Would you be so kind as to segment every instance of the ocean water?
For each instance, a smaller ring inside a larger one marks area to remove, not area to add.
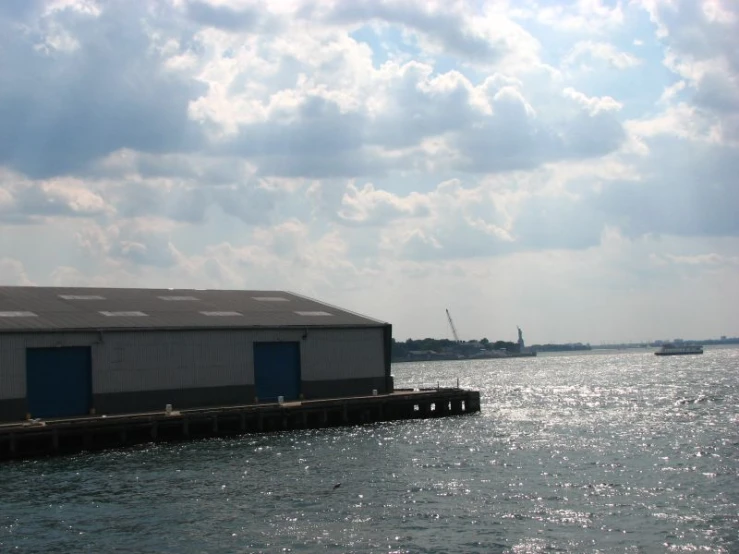
[[[397,364],[393,369],[397,386],[456,383],[482,391],[482,412],[476,415],[328,430],[283,433],[116,450],[98,454],[0,464],[0,553],[113,553],[380,552],[436,553],[637,552],[739,552],[739,348],[708,348],[703,356],[658,357],[646,350],[561,354],[506,360]]]

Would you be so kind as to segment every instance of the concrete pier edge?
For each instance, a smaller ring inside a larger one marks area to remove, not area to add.
[[[480,392],[455,388],[437,388],[420,390],[398,389],[390,394],[279,403],[242,405],[180,410],[174,405],[171,410],[117,415],[98,415],[61,419],[23,421],[0,424],[0,461],[119,448],[144,443],[194,440],[213,437],[235,437],[247,434],[358,425],[394,421],[433,418],[472,414],[480,411]]]

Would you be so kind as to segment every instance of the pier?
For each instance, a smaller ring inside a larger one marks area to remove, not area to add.
[[[95,415],[62,419],[32,420],[0,424],[0,460],[22,459],[41,456],[71,454],[83,451],[95,451],[152,442],[184,441],[213,437],[233,437],[247,434],[368,424],[380,422],[433,418],[469,414],[480,411],[480,392],[455,388],[418,389],[398,389],[391,394],[318,400],[180,410],[168,409],[156,412],[116,415]]]

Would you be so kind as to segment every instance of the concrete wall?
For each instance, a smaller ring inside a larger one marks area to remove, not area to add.
[[[25,375],[26,348],[39,347],[91,346],[93,405],[98,413],[115,413],[125,411],[161,410],[169,402],[176,408],[225,404],[253,403],[254,399],[253,343],[264,341],[295,341],[301,344],[302,393],[308,398],[370,394],[373,388],[383,393],[386,389],[386,329],[378,328],[279,330],[120,331],[97,333],[38,333],[0,334],[0,420],[16,419],[25,415],[26,380]]]

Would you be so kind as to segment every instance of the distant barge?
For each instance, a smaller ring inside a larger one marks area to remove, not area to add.
[[[655,352],[655,355],[661,356],[678,355],[689,355],[702,354],[704,353],[702,345],[684,345],[664,344],[659,350]]]
[[[480,392],[456,388],[418,389],[399,389],[390,394],[317,400],[193,409],[116,415],[32,420],[0,424],[0,460],[5,460],[64,454],[124,447],[142,443],[193,440],[211,437],[233,437],[246,434],[355,425],[402,420],[422,419],[475,413],[480,411]]]

